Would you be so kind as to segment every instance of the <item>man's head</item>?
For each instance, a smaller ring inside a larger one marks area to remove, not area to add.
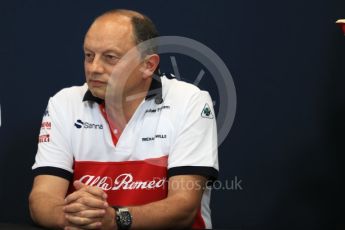
[[[121,80],[123,84],[118,84],[124,95],[136,94],[146,88],[151,82],[151,78],[159,63],[156,46],[151,44],[152,48],[144,50],[136,46],[142,42],[158,36],[158,32],[150,19],[143,15],[137,12],[126,10],[113,10],[107,12],[96,18],[90,27],[85,37],[84,44],[84,48],[85,58],[84,65],[87,83],[90,90],[94,96],[104,99],[108,82],[111,77],[117,80]],[[126,53],[131,50],[130,58]]]

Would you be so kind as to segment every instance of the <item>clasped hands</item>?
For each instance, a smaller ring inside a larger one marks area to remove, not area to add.
[[[88,186],[79,181],[74,181],[73,186],[75,187],[76,191],[68,195],[65,199],[65,204],[63,210],[65,217],[65,225],[64,230],[96,229],[100,229],[104,230],[109,229],[116,229],[115,218],[115,214],[113,209],[109,207],[107,200],[107,195],[102,189],[98,187]]]

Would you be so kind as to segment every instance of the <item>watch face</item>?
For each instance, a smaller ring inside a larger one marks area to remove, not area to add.
[[[118,212],[116,217],[118,225],[119,225],[120,229],[129,229],[130,225],[131,227],[132,219],[130,213],[127,211],[120,211],[122,212]]]

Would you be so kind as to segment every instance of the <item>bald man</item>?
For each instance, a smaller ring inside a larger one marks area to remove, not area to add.
[[[85,37],[84,44],[86,85],[63,89],[50,99],[44,115],[39,138],[38,150],[33,167],[35,177],[29,200],[31,217],[38,224],[47,228],[62,229],[122,229],[201,228],[211,228],[210,209],[210,188],[205,185],[208,180],[214,180],[218,174],[217,134],[212,101],[208,93],[192,85],[162,76],[155,76],[160,60],[155,43],[150,43],[146,49],[138,46],[143,41],[152,41],[158,34],[151,20],[138,12],[126,10],[112,10],[101,15],[92,23]]]

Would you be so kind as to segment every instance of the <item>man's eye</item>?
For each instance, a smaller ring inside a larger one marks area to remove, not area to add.
[[[93,55],[90,53],[85,53],[85,59],[90,60],[94,59],[93,58]]]
[[[111,60],[116,60],[119,58],[117,56],[111,55],[106,55],[107,58]]]
[[[116,64],[119,60],[120,58],[118,56],[112,55],[105,55],[106,60],[111,64]]]

